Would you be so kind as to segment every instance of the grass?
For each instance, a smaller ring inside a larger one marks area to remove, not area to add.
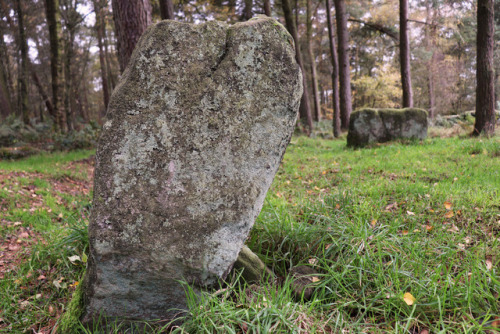
[[[175,333],[426,333],[492,333],[500,330],[500,139],[434,138],[421,142],[391,143],[359,150],[346,149],[345,141],[294,137],[266,199],[263,209],[246,243],[277,273],[277,280],[249,285],[231,276],[226,285],[216,292],[210,291],[195,297],[191,289],[186,287],[190,308],[182,326],[168,328]],[[16,265],[0,282],[0,302],[0,333],[23,333],[32,329],[49,333],[68,304],[68,299],[84,269],[82,261],[70,262],[67,257],[78,255],[82,258],[87,251],[85,230],[91,198],[89,193],[58,192],[53,188],[66,179],[83,181],[86,175],[70,161],[86,159],[92,151],[81,151],[76,153],[32,157],[18,162],[0,162],[0,175],[15,175],[8,179],[0,179],[0,202],[4,211],[0,212],[0,235],[16,239],[21,228],[34,235],[39,242],[21,241],[26,254],[19,253]],[[292,292],[289,268],[303,264],[313,267],[317,273],[314,294],[309,301],[297,299]],[[30,187],[43,199],[41,207],[32,212],[33,200],[17,191],[29,192]],[[160,323],[152,327],[143,327],[133,333],[166,332],[167,325]],[[409,292],[416,300],[411,306],[403,298]],[[113,324],[111,332],[123,332],[119,324]],[[47,279],[37,280],[41,274]]]

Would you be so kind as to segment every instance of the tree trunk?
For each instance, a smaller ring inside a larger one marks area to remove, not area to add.
[[[60,110],[59,74],[60,72],[59,47],[59,35],[58,0],[45,0],[45,5],[48,29],[49,31],[50,57],[51,78],[52,94],[52,100],[53,112],[51,116],[53,119],[56,130],[64,130],[64,119]]]
[[[321,117],[320,111],[321,109],[319,98],[318,83],[316,67],[316,62],[313,51],[312,38],[312,29],[313,31],[312,22],[312,15],[313,15],[311,7],[311,0],[307,0],[307,31],[308,51],[310,60],[311,70],[311,78],[313,91],[314,109],[314,120],[319,121]]]
[[[410,55],[410,47],[408,29],[408,0],[400,0],[400,56],[401,76],[403,95],[403,102],[402,104],[403,108],[413,107],[413,96],[411,80]]]
[[[13,112],[12,105],[12,87],[9,83],[10,75],[9,73],[10,69],[10,64],[7,52],[7,47],[5,44],[3,37],[4,36],[3,31],[0,31],[1,35],[0,40],[0,119],[8,116]]]
[[[270,17],[272,16],[271,7],[271,5],[270,0],[264,0],[263,7],[265,15],[269,16]]]
[[[434,79],[434,70],[436,54],[436,51],[434,47],[435,29],[432,24],[434,23],[433,16],[431,12],[432,2],[434,0],[426,0],[426,21],[425,30],[426,50],[432,54],[429,60],[427,68],[429,99],[429,118],[433,120],[435,117],[435,108]]]
[[[253,6],[253,0],[244,0],[244,4],[245,4],[240,20],[242,21],[246,21],[252,18],[253,14],[252,8]]]
[[[93,2],[96,19],[95,27],[97,35],[98,46],[99,50],[99,57],[100,67],[102,86],[103,96],[104,108],[100,114],[100,118],[104,116],[109,102],[108,78],[107,75],[108,70],[106,64],[105,57],[105,53],[103,40],[104,30],[105,27],[102,12],[103,3],[99,0],[94,0]]]
[[[53,114],[54,112],[52,103],[48,95],[43,87],[37,74],[36,71],[32,70],[31,72],[33,80],[46,107],[49,113],[49,114]]]
[[[334,137],[338,138],[341,133],[340,106],[339,99],[339,79],[338,60],[334,37],[333,32],[333,24],[331,14],[331,8],[330,0],[326,0],[326,11],[328,27],[330,50],[331,54],[332,70],[332,91],[333,117],[333,127]]]
[[[16,9],[18,21],[19,37],[19,45],[21,56],[21,65],[19,75],[19,89],[20,95],[19,97],[20,101],[21,113],[24,124],[29,124],[29,117],[28,94],[28,47],[25,32],[24,25],[24,21],[21,0],[16,0]]]
[[[162,20],[168,19],[173,21],[175,17],[174,13],[174,9],[172,0],[159,0],[160,10],[160,12]]]
[[[299,114],[300,112],[300,117],[305,124],[307,128],[307,133],[310,134],[313,128],[310,105],[309,104],[309,93],[303,64],[303,60],[302,55],[300,50],[299,41],[297,30],[293,18],[292,10],[290,5],[289,0],[282,0],[282,5],[285,18],[286,24],[287,29],[292,36],[294,40],[296,54],[296,58],[297,62],[300,67],[303,74],[303,94],[300,105]]]
[[[494,21],[494,0],[478,0],[477,15],[478,28],[477,31],[477,68],[476,107],[476,118],[473,135],[478,135],[483,133],[489,136],[494,135],[495,121],[495,99],[494,76],[494,65],[493,61],[494,49],[494,34],[495,30]]]
[[[137,42],[142,34],[152,22],[152,18],[151,14],[152,10],[149,0],[112,0],[113,17],[114,19],[117,42],[117,50],[120,67],[120,71],[123,72],[127,65]]]
[[[350,77],[350,70],[348,46],[349,38],[347,24],[347,15],[345,5],[345,0],[334,0],[336,15],[337,28],[339,72],[339,90],[340,106],[341,128],[347,130],[349,126],[349,121],[352,108],[352,103]]]

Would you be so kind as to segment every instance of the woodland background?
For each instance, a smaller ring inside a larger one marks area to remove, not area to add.
[[[41,142],[50,147],[79,148],[91,146],[104,116],[109,99],[136,41],[148,25],[166,17],[185,22],[203,22],[209,20],[221,20],[233,23],[246,20],[257,14],[269,14],[290,28],[295,25],[306,81],[306,94],[301,111],[302,130],[310,133],[316,121],[334,118],[336,93],[339,89],[336,74],[349,64],[350,92],[340,93],[340,111],[335,136],[340,135],[340,124],[345,131],[348,121],[348,111],[364,107],[403,107],[400,56],[400,6],[408,5],[407,21],[409,41],[408,45],[414,106],[428,110],[431,121],[438,124],[447,123],[446,115],[465,115],[474,111],[476,100],[476,65],[477,1],[431,0],[320,1],[316,0],[218,0],[204,1],[188,0],[134,1],[112,0],[0,0],[0,120],[0,147],[28,141]],[[500,46],[494,52],[495,108],[499,109]],[[495,9],[496,41],[500,40],[500,2],[495,1]],[[347,34],[342,36],[341,24],[347,24]],[[337,22],[339,11],[345,22]],[[342,63],[342,57],[346,57],[348,63]]]

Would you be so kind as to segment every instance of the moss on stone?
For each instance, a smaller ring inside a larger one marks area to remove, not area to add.
[[[83,314],[84,310],[83,289],[84,284],[81,281],[77,286],[68,305],[65,313],[61,317],[57,331],[57,333],[62,334],[74,333],[78,332],[78,328],[80,327],[80,319]]]
[[[389,141],[400,138],[411,139],[424,139],[427,134],[427,119],[428,115],[425,110],[416,108],[390,109],[392,108],[379,109],[366,108],[357,110],[351,114],[347,142],[348,146],[357,147],[361,147],[374,142],[380,143]]]
[[[274,277],[274,273],[262,262],[262,260],[246,246],[244,245],[241,250],[235,263],[233,268],[239,270],[243,269],[242,276],[247,282],[252,282],[261,281],[265,276]]]

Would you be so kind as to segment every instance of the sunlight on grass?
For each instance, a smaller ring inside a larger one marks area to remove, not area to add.
[[[190,306],[183,326],[169,328],[177,333],[239,333],[243,332],[304,333],[342,332],[347,333],[419,333],[425,329],[432,333],[479,332],[498,329],[500,281],[500,139],[434,138],[421,142],[391,143],[358,150],[347,149],[344,141],[294,137],[289,147],[247,243],[277,275],[277,280],[250,285],[243,282],[234,272],[219,292],[208,291],[197,297],[186,285]],[[24,171],[37,172],[36,176],[25,174],[1,181],[0,200],[4,208],[0,234],[15,244],[21,230],[36,235],[38,242],[21,241],[26,250],[0,283],[0,295],[5,296],[0,303],[0,333],[19,333],[54,326],[84,270],[84,262],[72,263],[69,258],[76,255],[83,259],[88,252],[86,228],[92,193],[70,193],[55,189],[54,181],[66,175],[87,179],[67,168],[71,161],[89,158],[92,150],[33,157],[15,162],[0,162],[0,175]],[[289,269],[297,265],[311,265],[318,273],[312,300],[298,300],[293,297]],[[152,325],[138,324],[146,333],[160,333],[169,326],[161,321]],[[119,322],[109,326],[111,332],[122,332]],[[409,295],[415,298],[412,304],[408,302]],[[32,210],[34,203],[41,206]]]

